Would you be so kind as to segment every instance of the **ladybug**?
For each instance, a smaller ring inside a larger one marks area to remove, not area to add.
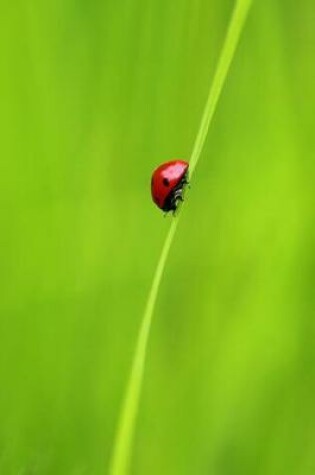
[[[152,199],[159,208],[166,212],[173,211],[173,215],[178,207],[178,203],[183,201],[183,192],[185,187],[188,183],[188,173],[189,163],[182,160],[173,160],[162,164],[153,171],[151,182],[151,189]]]

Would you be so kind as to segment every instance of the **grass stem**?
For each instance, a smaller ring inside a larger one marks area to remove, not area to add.
[[[164,243],[149,293],[139,332],[130,374],[123,405],[121,411],[109,471],[110,475],[127,475],[130,460],[132,444],[144,372],[148,342],[153,314],[163,273],[169,252],[174,238],[178,223],[178,216],[172,222]],[[201,155],[210,125],[231,63],[251,4],[253,0],[236,0],[222,50],[219,59],[194,145],[190,160],[190,179],[193,173]]]

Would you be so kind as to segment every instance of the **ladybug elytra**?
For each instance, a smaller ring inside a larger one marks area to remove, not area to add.
[[[175,214],[179,202],[183,201],[183,191],[188,182],[188,173],[189,163],[182,160],[174,160],[162,164],[153,171],[151,182],[151,189],[152,199],[159,208],[166,212],[173,211]]]

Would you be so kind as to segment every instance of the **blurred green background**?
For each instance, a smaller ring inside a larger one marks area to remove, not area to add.
[[[145,301],[163,241],[171,222],[151,202],[149,187],[152,168],[171,158],[189,158],[212,76],[233,5],[233,0],[148,0],[60,1],[19,0],[1,3],[0,52],[0,195],[1,217],[0,250],[1,279],[0,324],[0,473],[4,475],[97,475],[106,473],[118,416]],[[153,324],[131,468],[132,475],[308,475],[315,474],[315,249],[314,242],[315,12],[313,0],[256,0],[227,80],[202,157],[195,174],[162,283]]]

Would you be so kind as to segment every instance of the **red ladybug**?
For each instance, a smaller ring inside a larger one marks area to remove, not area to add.
[[[178,206],[178,202],[183,200],[183,191],[186,184],[188,184],[188,173],[189,163],[182,160],[174,160],[162,164],[153,172],[151,182],[151,192],[153,200],[159,208],[166,212],[172,211],[175,212]]]

